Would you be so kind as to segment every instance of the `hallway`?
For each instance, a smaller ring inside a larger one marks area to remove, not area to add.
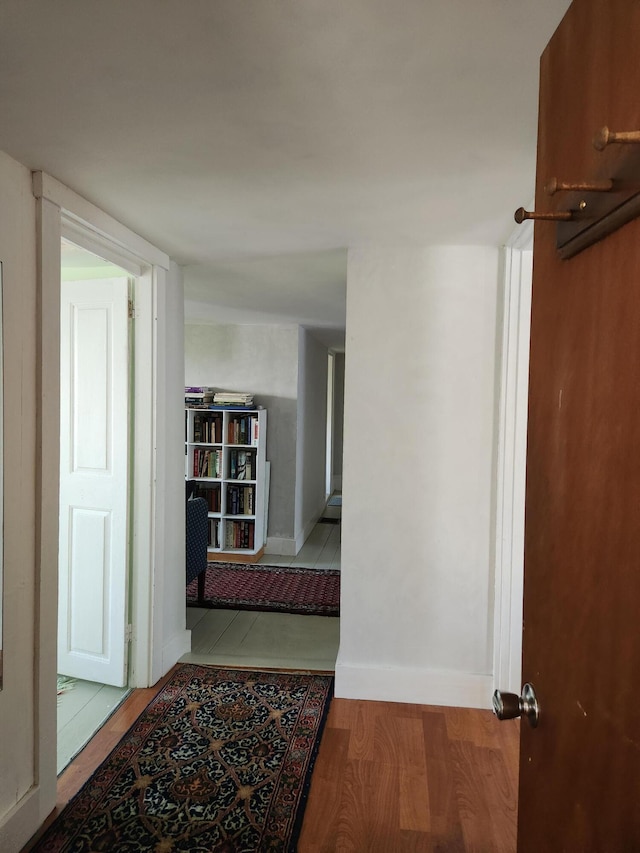
[[[247,667],[260,667],[325,671],[334,671],[339,642],[339,617],[315,616],[278,613],[187,607],[187,628],[192,631],[192,651],[181,658],[181,662]],[[297,557],[277,557],[265,554],[260,564],[327,569],[341,569],[339,506],[327,506],[324,517],[330,521],[318,521]]]

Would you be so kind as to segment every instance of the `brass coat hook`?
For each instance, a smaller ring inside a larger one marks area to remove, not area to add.
[[[583,192],[607,192],[612,190],[613,186],[613,181],[609,179],[577,182],[564,182],[552,177],[545,186],[545,192],[551,196],[557,192],[561,192],[565,191],[570,192],[574,191]]]
[[[515,211],[514,218],[516,223],[520,224],[526,220],[540,220],[563,221],[570,221],[573,217],[573,213],[569,211],[543,212],[528,211],[521,207]]]
[[[633,131],[613,132],[607,126],[603,126],[597,133],[593,140],[593,146],[599,151],[603,151],[609,144],[616,143],[631,144],[636,143],[640,143],[640,131]]]

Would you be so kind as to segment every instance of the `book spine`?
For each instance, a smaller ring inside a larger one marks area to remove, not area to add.
[[[244,451],[238,451],[237,454],[236,477],[235,478],[239,480],[243,480],[246,479],[246,471],[247,453]]]

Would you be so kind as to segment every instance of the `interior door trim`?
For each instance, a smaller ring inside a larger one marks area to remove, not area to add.
[[[518,233],[516,244],[505,247],[503,255],[502,300],[502,329],[495,485],[494,520],[494,624],[493,671],[494,689],[502,688],[518,692],[521,681],[522,622],[524,556],[524,523],[529,343],[530,327],[533,227]]]

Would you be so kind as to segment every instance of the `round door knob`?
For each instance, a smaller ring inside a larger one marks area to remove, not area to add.
[[[531,726],[536,728],[539,718],[539,707],[533,686],[528,683],[523,686],[521,695],[496,690],[493,695],[493,712],[499,720],[513,719],[523,716],[527,718]]]

